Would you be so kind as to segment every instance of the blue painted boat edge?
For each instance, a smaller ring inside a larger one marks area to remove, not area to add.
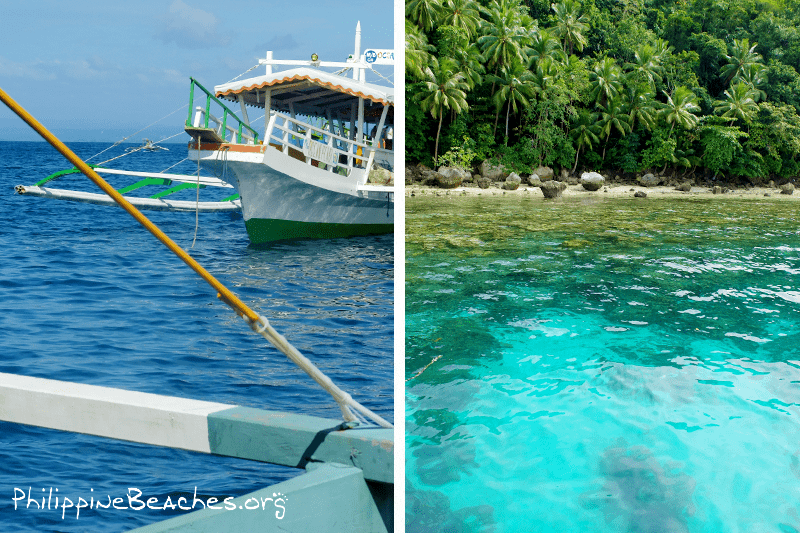
[[[242,407],[235,407],[208,414],[209,451],[214,454],[303,468],[312,462],[328,462],[351,465],[361,469],[366,480],[393,484],[394,460],[393,430],[380,428],[359,428],[340,430],[341,421],[310,416]]]
[[[344,531],[355,531],[361,533],[387,533],[391,528],[384,521],[374,501],[360,469],[351,466],[336,464],[309,464],[306,473],[286,481],[237,498],[227,499],[215,505],[215,509],[203,509],[133,530],[133,533],[216,533],[223,531],[262,532],[291,532],[338,533]]]

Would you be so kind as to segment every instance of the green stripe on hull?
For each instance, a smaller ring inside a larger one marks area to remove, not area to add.
[[[251,219],[244,222],[250,239],[253,244],[263,243],[272,241],[292,239],[336,238],[380,234],[392,233],[394,228],[393,223],[381,224],[353,224],[331,223],[316,223],[268,219]]]

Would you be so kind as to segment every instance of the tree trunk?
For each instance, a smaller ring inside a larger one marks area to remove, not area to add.
[[[510,100],[507,104],[507,113],[505,125],[505,137],[508,138],[509,121],[510,109]]]
[[[580,148],[579,146],[576,155],[575,162],[572,171],[573,175],[575,172],[577,167],[580,150]]]
[[[436,164],[438,157],[438,146],[439,140],[442,121],[443,115],[442,110],[440,110],[440,119],[438,124],[437,133],[435,144],[435,151],[434,164]]]

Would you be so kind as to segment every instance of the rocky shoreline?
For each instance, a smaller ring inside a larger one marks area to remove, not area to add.
[[[764,186],[726,184],[721,182],[689,180],[668,176],[658,176],[651,173],[622,177],[618,175],[611,179],[596,172],[584,172],[579,176],[574,176],[564,169],[557,175],[549,167],[539,167],[530,176],[520,176],[501,167],[484,162],[474,175],[460,168],[443,167],[435,171],[421,165],[407,165],[405,174],[406,196],[483,196],[522,195],[545,198],[572,197],[611,197],[672,198],[700,196],[755,198],[778,198],[788,200],[800,200],[800,195],[794,195],[794,184],[788,181],[779,185],[772,181]]]

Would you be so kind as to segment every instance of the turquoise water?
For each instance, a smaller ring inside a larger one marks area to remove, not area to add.
[[[531,199],[416,199],[407,202],[406,333],[407,531],[564,532],[800,532],[800,204],[795,201],[730,200],[639,200],[543,202]]]
[[[0,141],[0,372],[91,384],[271,410],[280,410],[338,419],[342,413],[327,393],[219,301],[210,287],[121,209],[16,195],[14,185],[30,184],[69,165],[46,143]],[[149,217],[249,306],[269,319],[271,324],[354,398],[387,419],[393,419],[393,236],[285,242],[256,247],[249,244],[241,215],[202,213],[194,249],[195,214],[147,212]],[[43,492],[72,499],[126,498],[130,486],[159,501],[200,498],[240,496],[300,474],[296,469],[0,422],[0,532],[54,531],[75,533],[125,531],[184,513],[178,509],[137,509],[65,511],[13,503],[13,498],[30,487],[34,499]],[[169,172],[190,173],[197,167],[181,160],[187,156],[186,144],[173,144],[168,152],[137,153],[110,163],[111,167],[158,172],[180,162]],[[98,190],[79,174],[52,182],[52,187]],[[86,158],[108,147],[107,143],[71,143],[71,148]],[[201,190],[201,201],[221,198],[209,188]],[[112,158],[134,145],[122,145],[104,155]],[[135,180],[110,177],[118,188]],[[288,503],[286,513],[309,513]],[[184,191],[184,199],[194,199],[195,191]]]

